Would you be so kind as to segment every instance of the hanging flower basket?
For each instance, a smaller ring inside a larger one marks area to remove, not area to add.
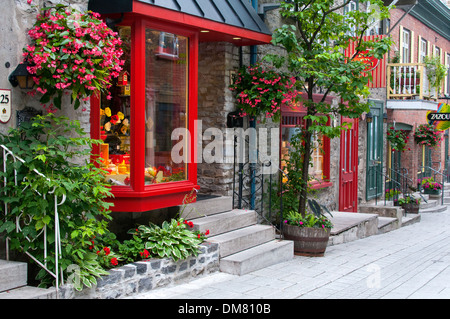
[[[123,53],[120,38],[117,33],[112,31],[99,17],[97,13],[90,12],[82,13],[73,8],[59,4],[53,7],[43,9],[38,15],[34,26],[28,33],[32,41],[30,45],[23,49],[25,62],[29,64],[28,69],[30,74],[34,75],[34,80],[37,86],[36,91],[42,94],[40,102],[44,104],[50,103],[60,109],[64,90],[71,90],[71,101],[76,109],[80,106],[81,100],[86,100],[96,91],[108,93],[112,79],[118,77],[124,61],[120,59]]]
[[[233,78],[233,84],[228,88],[233,91],[237,101],[240,116],[248,116],[254,118],[262,116],[264,120],[271,117],[275,122],[279,122],[282,104],[291,101],[295,96],[294,90],[295,78],[279,73],[272,69],[263,67],[259,64],[240,68],[237,73]]]
[[[442,139],[440,131],[437,130],[434,126],[427,124],[423,124],[418,126],[414,133],[414,139],[417,144],[432,147],[439,145]]]
[[[387,133],[387,139],[389,142],[391,146],[392,151],[396,151],[403,152],[406,150],[406,146],[408,142],[409,138],[408,136],[409,132],[404,130],[397,130],[396,131],[394,127],[389,127]],[[410,148],[407,149],[410,150]]]

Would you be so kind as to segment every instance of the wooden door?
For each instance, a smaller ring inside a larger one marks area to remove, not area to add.
[[[357,212],[358,171],[357,173],[358,165],[358,136],[359,124],[358,119],[352,119],[344,118],[341,120],[352,124],[351,129],[342,132],[340,142],[340,171],[339,206],[339,211],[348,212]]]

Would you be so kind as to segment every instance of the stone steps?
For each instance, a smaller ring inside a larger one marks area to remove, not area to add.
[[[222,258],[241,251],[258,245],[272,240],[275,238],[275,231],[272,226],[260,225],[254,225],[210,237],[207,242],[213,242],[219,244],[219,254],[220,258]]]
[[[56,289],[54,288],[43,289],[41,288],[29,286],[21,287],[3,292],[0,293],[0,299],[56,299]]]
[[[204,231],[209,230],[210,234],[206,242],[215,243],[219,244],[219,267],[222,272],[238,275],[243,275],[248,273],[271,265],[289,260],[293,258],[293,241],[281,240],[276,239],[275,229],[271,226],[257,225],[257,213],[252,210],[232,210],[232,211],[220,213],[204,217],[192,219],[194,226],[194,230]]]
[[[53,288],[45,289],[35,287],[27,286],[27,264],[23,262],[0,260],[0,299],[56,299],[56,289]]]
[[[243,275],[251,272],[260,269],[289,260],[293,258],[293,242],[286,240],[278,240],[276,239],[271,241],[240,252],[221,259],[220,262],[220,271],[236,275]]]

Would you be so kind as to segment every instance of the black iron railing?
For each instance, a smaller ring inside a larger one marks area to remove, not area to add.
[[[405,168],[399,168],[395,169],[387,168],[385,173],[376,167],[370,167],[371,172],[370,173],[375,175],[376,179],[376,194],[380,194],[384,191],[384,205],[387,206],[387,200],[393,199],[394,204],[399,198],[401,193],[402,198],[403,197],[411,196],[413,191],[418,191],[419,196],[426,202],[427,202],[426,198],[422,194],[418,188],[416,188],[413,179],[409,177],[408,170]],[[380,185],[377,180],[384,180],[381,186],[382,189],[379,189]],[[375,198],[375,205],[378,205],[378,195]],[[387,190],[393,191],[388,193]]]

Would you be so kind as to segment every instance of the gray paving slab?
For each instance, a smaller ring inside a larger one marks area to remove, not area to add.
[[[233,275],[218,272],[199,278],[188,283],[166,288],[161,288],[132,297],[134,299],[268,299],[429,299],[450,299],[450,210],[442,212],[423,214],[420,222],[389,232],[346,243],[328,247],[324,257],[308,257],[296,256],[290,260],[252,272],[244,276]]]

